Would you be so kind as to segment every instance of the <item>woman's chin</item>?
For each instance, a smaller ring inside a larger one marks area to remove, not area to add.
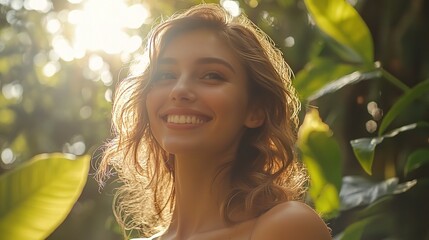
[[[183,141],[164,141],[162,145],[164,150],[168,152],[169,153],[176,155],[185,155],[194,154],[200,152],[204,152],[205,150],[205,146],[200,143],[191,142],[187,141],[188,142],[181,140]]]

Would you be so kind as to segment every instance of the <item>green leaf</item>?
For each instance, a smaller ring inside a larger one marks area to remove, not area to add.
[[[399,184],[399,178],[391,178],[378,182],[371,181],[361,176],[344,176],[342,183],[342,187],[340,192],[341,206],[340,210],[343,211],[351,209],[359,206],[363,206],[368,205],[374,202],[384,196],[394,194],[398,194],[407,191],[417,184],[416,180],[404,182]]]
[[[44,154],[36,156],[31,160],[16,168],[0,176],[0,196],[2,196],[0,203],[0,232],[3,239],[44,239],[51,234],[66,217],[82,192],[84,186],[88,175],[90,158],[89,156],[85,156],[77,158],[73,155],[54,153],[56,154]]]
[[[405,92],[405,94],[399,98],[384,117],[380,125],[379,131],[379,135],[382,135],[394,119],[406,108],[408,108],[411,103],[418,98],[423,95],[429,93],[429,80],[426,80],[413,87],[413,88]]]
[[[429,189],[429,178],[422,178],[413,182],[415,182],[412,188],[399,196],[389,195],[382,197],[367,207],[357,212],[353,212],[354,219],[361,220],[367,219],[369,217],[376,217],[377,219],[367,224],[364,228],[364,237],[356,239],[384,239],[387,237],[392,237],[396,239],[424,239],[424,234],[427,228],[428,216],[420,206],[426,206],[427,200],[427,189]],[[334,238],[337,239],[354,239],[355,234],[351,234],[342,238]],[[398,227],[401,230],[398,232]]]
[[[395,136],[402,132],[412,130],[419,127],[428,127],[429,123],[423,122],[415,123],[403,126],[399,128],[395,129],[388,133],[382,136],[371,138],[363,138],[357,139],[350,141],[350,143],[353,149],[354,153],[362,167],[370,176],[372,173],[372,166],[374,157],[374,153],[376,146],[382,142],[386,138],[390,138]]]
[[[327,218],[333,217],[337,214],[339,207],[339,191],[341,187],[341,157],[339,145],[334,139],[331,131],[327,125],[322,122],[316,109],[311,109],[307,114],[299,131],[298,144],[298,148],[300,149],[301,157],[308,170],[310,177],[310,186],[309,193],[314,202],[316,210],[321,213]]]
[[[339,90],[344,87],[348,85],[354,84],[364,80],[372,79],[380,76],[380,72],[376,70],[375,71],[367,72],[363,72],[357,71],[343,76],[338,79],[327,84],[317,91],[310,96],[308,97],[308,101],[312,101],[325,95]]]
[[[331,41],[328,41],[336,52],[348,62],[372,64],[373,60],[373,47],[372,38],[369,30],[365,23],[356,10],[348,3],[344,0],[304,0],[306,6],[315,23],[320,29],[324,33],[331,39],[335,41],[333,45]]]
[[[353,151],[360,164],[365,171],[366,172],[370,175],[372,175],[372,166],[374,157],[374,153],[376,145],[380,143],[382,140],[378,142],[376,141],[380,139],[374,138],[376,139],[370,138],[359,138],[361,139],[357,139],[350,141],[350,143],[353,149]]]
[[[349,226],[341,233],[339,237],[336,237],[336,239],[343,240],[361,240],[362,238],[363,233],[367,225],[374,224],[378,222],[383,220],[383,218],[379,216],[372,216],[359,221],[355,222]]]
[[[429,164],[429,149],[427,148],[423,148],[425,149],[419,149],[410,154],[407,160],[404,170],[404,174],[407,175],[411,172],[415,170],[424,165]]]
[[[347,64],[341,64],[330,59],[326,58],[316,58],[308,63],[303,70],[297,73],[296,77],[293,82],[296,89],[299,95],[302,100],[306,99],[327,84],[343,76],[351,73],[356,71],[356,66],[351,65]]]

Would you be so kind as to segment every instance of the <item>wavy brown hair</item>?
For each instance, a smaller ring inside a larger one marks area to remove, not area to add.
[[[110,173],[116,173],[120,184],[115,197],[115,216],[125,231],[136,230],[146,236],[155,233],[168,225],[174,208],[175,191],[174,186],[174,156],[163,150],[156,141],[151,132],[145,101],[156,66],[157,59],[171,40],[181,34],[199,29],[208,29],[217,33],[220,38],[224,39],[241,61],[246,71],[249,84],[249,93],[252,103],[263,109],[265,116],[264,124],[258,128],[246,130],[240,143],[236,160],[226,167],[231,171],[230,183],[232,188],[228,197],[223,203],[219,210],[226,222],[232,224],[233,220],[230,214],[235,210],[245,211],[256,217],[265,212],[280,202],[301,199],[305,190],[306,175],[296,158],[295,145],[297,135],[299,102],[291,82],[291,70],[284,60],[281,51],[277,49],[271,39],[243,15],[234,18],[220,6],[212,4],[202,4],[191,8],[184,12],[174,15],[154,28],[148,40],[146,52],[150,61],[141,74],[130,77],[120,82],[115,92],[112,121],[114,138],[106,144],[104,154],[97,172],[98,181],[103,182]]]

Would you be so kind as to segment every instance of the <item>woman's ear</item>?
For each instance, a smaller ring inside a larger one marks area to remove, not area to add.
[[[249,128],[255,128],[259,127],[264,123],[265,119],[265,114],[264,110],[261,107],[257,106],[259,107],[254,107],[251,109],[250,110],[246,119],[244,125]]]

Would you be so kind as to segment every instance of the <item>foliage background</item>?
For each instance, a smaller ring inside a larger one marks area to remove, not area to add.
[[[85,2],[60,0],[47,2],[52,4],[48,11],[26,9],[25,0],[0,0],[0,123],[0,174],[18,166],[36,154],[48,152],[65,152],[78,155],[89,154],[93,156],[91,166],[95,166],[101,152],[100,146],[109,138],[111,97],[116,82],[126,76],[131,62],[119,54],[109,54],[99,50],[86,52],[84,56],[71,60],[65,60],[54,55],[54,34],[47,30],[47,18],[55,18],[59,20],[62,35],[71,42],[73,38],[73,25],[68,23],[64,16],[73,9],[80,9]],[[341,90],[311,102],[304,101],[304,107],[317,106],[323,119],[332,129],[342,151],[340,167],[343,176],[359,175],[376,182],[396,176],[404,182],[403,172],[407,154],[417,147],[429,148],[428,130],[406,132],[393,140],[386,140],[376,151],[372,176],[368,176],[360,166],[349,143],[352,139],[377,136],[371,124],[377,123],[401,95],[402,91],[386,81],[377,78],[348,86]],[[373,38],[375,60],[394,76],[411,88],[429,77],[429,2],[422,0],[349,0],[367,25]],[[333,58],[337,58],[325,45],[324,35],[316,28],[308,14],[303,0],[239,0],[239,4],[243,12],[272,37],[295,73],[299,73],[320,54]],[[48,239],[122,239],[115,223],[111,208],[113,184],[108,184],[102,191],[90,176],[83,192],[66,220]],[[429,232],[422,230],[429,214],[428,194],[425,190],[404,202],[398,201],[386,210],[399,212],[400,217],[407,220],[407,224],[416,226],[417,232],[412,239],[429,239]],[[128,0],[129,5],[141,3],[149,10],[151,17],[138,29],[125,29],[130,34],[136,34],[144,38],[150,29],[152,23],[177,11],[195,4],[201,1],[149,0]],[[393,126],[400,127],[412,119],[429,120],[427,105],[417,102],[403,111]],[[346,211],[328,220],[335,235],[353,222],[350,211]],[[371,101],[377,103],[379,115],[375,116],[368,113],[368,105]],[[102,68],[90,67],[92,61],[102,58]],[[429,176],[427,167],[419,170],[418,176]],[[406,239],[407,233],[399,233],[395,239]],[[317,84],[317,76],[312,83]],[[404,228],[409,232],[414,228]]]

